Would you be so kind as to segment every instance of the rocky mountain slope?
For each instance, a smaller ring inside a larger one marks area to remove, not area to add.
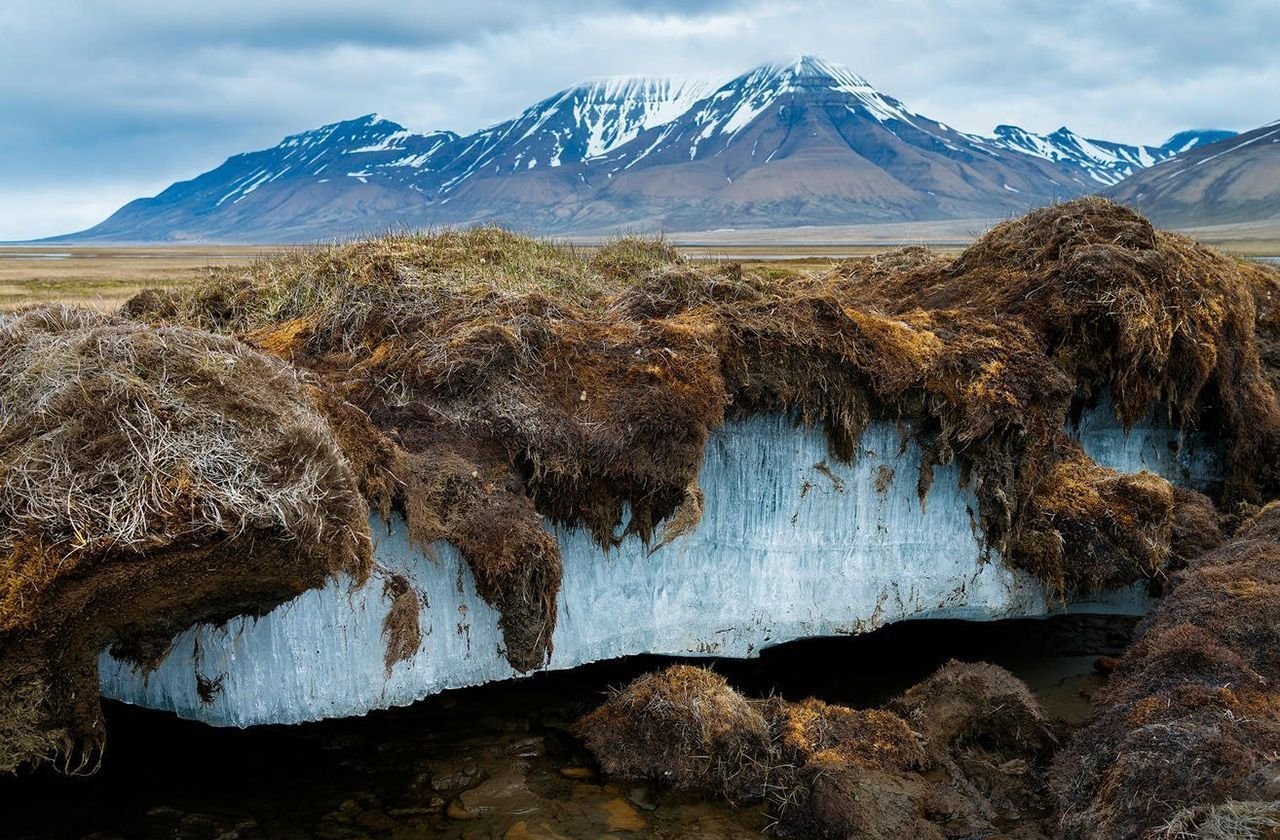
[[[1280,120],[1219,142],[1195,148],[1121,183],[1105,193],[1114,200],[1135,207],[1161,224],[1195,226],[1227,224],[1280,218]]]
[[[155,197],[135,200],[92,229],[57,239],[68,241],[302,241],[403,227],[494,222],[531,232],[578,233],[638,230],[741,228],[999,217],[1092,191],[1222,133],[1188,131],[1160,147],[1138,147],[1081,138],[1064,128],[1047,136],[1001,125],[993,138],[969,134],[913,111],[846,68],[807,55],[788,63],[762,65],[722,85],[651,78],[599,79],[564,90],[532,106],[512,119],[464,137],[445,130],[421,135],[373,114],[290,136],[273,148],[237,155],[193,180],[176,183]]]
[[[1064,126],[1049,134],[1039,135],[1016,126],[1000,125],[995,128],[995,141],[1005,147],[1079,169],[1081,174],[1105,186],[1113,185],[1141,170],[1193,148],[1234,136],[1234,132],[1218,130],[1195,130],[1180,132],[1160,146],[1136,146],[1082,137]]]

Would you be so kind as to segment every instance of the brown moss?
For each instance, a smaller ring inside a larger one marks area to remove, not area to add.
[[[1149,473],[1123,474],[1096,465],[1074,442],[1060,441],[1061,459],[1051,465],[1028,499],[1024,516],[1013,534],[1012,562],[1051,584],[1058,593],[1090,592],[1160,575],[1169,553],[1172,525],[1177,510],[1173,489],[1166,480]]]
[[[1002,668],[986,663],[963,663],[953,659],[928,678],[891,702],[890,707],[904,718],[924,736],[932,749],[943,751],[972,744],[1014,755],[1024,755],[1044,752],[1057,742],[1052,726],[1026,685]]]
[[[89,766],[102,741],[97,674],[97,654],[109,644],[137,652],[155,647],[196,621],[258,613],[343,571],[363,580],[371,563],[367,503],[328,423],[297,371],[234,340],[181,327],[152,328],[85,312],[51,306],[0,318],[0,707],[23,706],[21,730],[0,738],[0,768],[58,756],[63,767]]]
[[[1280,415],[1258,352],[1272,332],[1273,315],[1259,312],[1278,282],[1275,270],[1242,263],[1176,235],[1157,231],[1140,215],[1099,198],[1087,198],[1038,210],[993,228],[945,269],[933,264],[900,272],[870,273],[864,298],[903,311],[946,308],[1002,313],[1028,327],[1045,353],[1087,393],[1105,387],[1111,391],[1118,418],[1127,426],[1140,421],[1159,402],[1181,425],[1219,426],[1230,444],[1231,476],[1228,497],[1255,498],[1276,491],[1276,471],[1252,458],[1274,458]]]
[[[1172,589],[1143,626],[1142,635],[1120,661],[1097,705],[1095,717],[1055,762],[1054,786],[1063,814],[1063,833],[1069,837],[1155,837],[1163,827],[1197,821],[1214,809],[1234,801],[1265,801],[1275,798],[1276,755],[1280,753],[1280,653],[1280,507],[1273,503],[1243,525],[1230,542],[1192,561],[1172,582]]]
[[[937,829],[924,819],[924,805],[931,786],[917,773],[931,765],[918,736],[901,717],[885,709],[860,710],[833,705],[811,698],[794,704],[774,697],[763,704],[773,738],[766,800],[779,836],[801,838],[892,837],[905,831],[939,837]]]
[[[759,796],[764,782],[769,745],[769,729],[760,711],[730,687],[722,677],[708,670],[689,666],[677,666],[641,677],[611,696],[607,702],[573,726],[609,776],[658,781],[676,788],[716,792],[734,800]]]
[[[928,762],[917,737],[901,717],[886,710],[859,710],[830,704],[811,698],[797,703],[775,700],[766,705],[766,711],[780,761],[799,766],[812,761],[839,762],[850,764],[879,767],[894,771],[923,768]]]
[[[851,840],[856,837],[871,840],[900,840],[905,837],[938,840],[947,836],[942,829],[927,818],[926,809],[931,786],[917,774],[903,774],[821,758],[800,769],[797,790],[803,794],[780,812],[774,831],[778,836],[800,840]]]

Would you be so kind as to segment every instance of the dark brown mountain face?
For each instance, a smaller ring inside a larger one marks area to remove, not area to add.
[[[1105,192],[1112,200],[1129,205],[1163,225],[1196,226],[1237,223],[1280,218],[1280,120],[1266,126],[1214,143],[1196,148],[1137,174]]]
[[[893,221],[1002,215],[1086,191],[1086,184],[1048,161],[996,146],[989,140],[960,132],[913,112],[847,70],[809,57],[790,64],[764,66],[732,81],[673,122],[651,130],[592,167],[609,169],[610,179],[587,210],[596,219],[646,208],[654,219],[671,228]]]

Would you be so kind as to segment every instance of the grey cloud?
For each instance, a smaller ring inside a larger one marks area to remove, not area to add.
[[[465,3],[350,2],[346,0],[231,0],[185,7],[153,0],[7,0],[0,13],[0,206],[29,198],[40,189],[62,196],[78,182],[152,185],[192,176],[238,151],[269,146],[287,133],[375,110],[412,127],[470,131],[506,117],[582,77],[622,73],[668,73],[726,78],[764,60],[811,52],[844,63],[913,108],[966,130],[987,132],[999,121],[1043,131],[1065,124],[1092,136],[1153,143],[1184,127],[1249,128],[1280,116],[1280,56],[1269,41],[1280,28],[1280,5],[1271,0],[1223,2],[948,0],[862,3],[737,0],[697,3],[668,0],[610,0],[589,5],[567,0],[475,0]],[[68,213],[34,212],[26,224],[0,231],[0,237],[60,232]],[[17,216],[0,208],[0,225]]]

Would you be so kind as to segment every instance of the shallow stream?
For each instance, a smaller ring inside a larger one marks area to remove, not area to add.
[[[0,783],[4,837],[133,838],[335,838],[630,838],[756,838],[769,823],[761,807],[734,809],[716,800],[597,778],[588,755],[567,731],[571,721],[600,702],[608,688],[674,661],[655,657],[636,657],[511,682],[448,692],[407,707],[350,719],[292,726],[221,729],[115,703],[107,707],[110,738],[101,772],[86,778],[67,778],[48,772]],[[876,706],[915,683],[950,658],[995,661],[1028,682],[1052,715],[1077,723],[1087,714],[1090,694],[1102,683],[1092,667],[1098,655],[1116,654],[1127,641],[1135,619],[1074,616],[1051,619],[978,623],[943,621],[903,622],[863,636],[814,640],[768,649],[756,660],[713,660],[709,663],[748,696],[776,693],[795,700],[810,696],[855,706]]]

